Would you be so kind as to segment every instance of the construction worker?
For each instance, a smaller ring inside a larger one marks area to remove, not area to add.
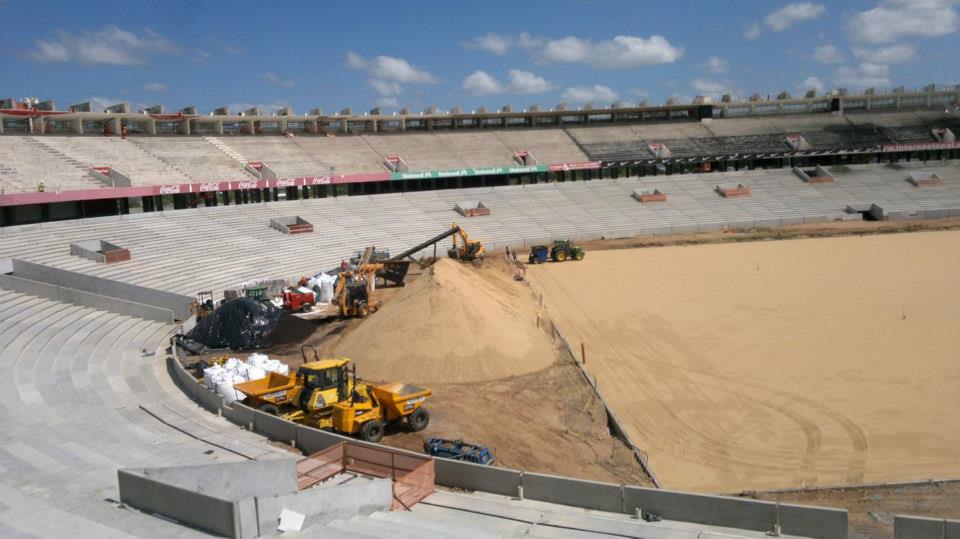
[[[38,182],[37,187],[37,192],[42,193],[45,191],[45,185],[43,181],[42,180]]]

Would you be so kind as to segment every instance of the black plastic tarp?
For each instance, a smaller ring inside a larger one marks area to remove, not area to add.
[[[227,301],[212,313],[199,321],[186,337],[212,348],[229,348],[235,350],[250,350],[267,348],[273,345],[271,337],[277,324],[283,313],[282,309],[267,306],[259,302],[245,298],[236,298]]]

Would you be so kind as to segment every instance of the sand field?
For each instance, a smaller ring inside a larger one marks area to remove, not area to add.
[[[718,492],[944,478],[960,476],[960,232],[956,231],[933,232],[588,252],[584,261],[530,267],[526,275],[536,291],[542,292],[547,313],[563,330],[575,348],[586,342],[587,368],[637,444],[648,451],[652,467],[666,488]]]

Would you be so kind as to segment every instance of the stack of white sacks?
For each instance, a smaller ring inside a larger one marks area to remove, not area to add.
[[[289,367],[280,361],[259,353],[252,353],[245,362],[237,358],[230,358],[221,365],[215,365],[204,369],[203,384],[210,389],[215,391],[229,404],[243,399],[244,395],[234,389],[234,385],[247,381],[261,379],[267,377],[269,372],[275,372],[285,375],[289,375]]]
[[[334,292],[334,287],[337,277],[324,273],[320,273],[309,279],[307,285],[310,290],[317,292],[316,297],[316,301],[323,303],[331,303]]]

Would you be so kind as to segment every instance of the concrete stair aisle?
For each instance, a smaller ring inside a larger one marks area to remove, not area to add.
[[[243,155],[228,145],[220,139],[212,136],[204,136],[203,139],[225,154],[239,164],[240,166],[245,167],[249,162]]]

